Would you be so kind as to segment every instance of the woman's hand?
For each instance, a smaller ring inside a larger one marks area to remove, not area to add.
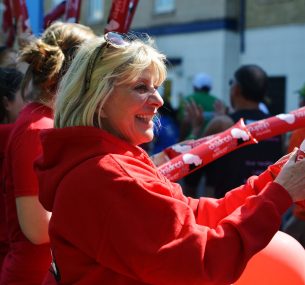
[[[296,161],[298,149],[295,149],[292,153],[287,162],[283,166],[281,170],[277,176],[274,181],[281,185],[287,190],[291,197],[294,202],[300,201],[305,199],[305,159],[298,161]]]

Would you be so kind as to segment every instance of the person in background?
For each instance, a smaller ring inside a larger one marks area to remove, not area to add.
[[[18,116],[20,111],[24,105],[24,101],[22,97],[20,88],[21,86],[21,82],[23,78],[23,74],[15,68],[4,68],[0,67],[0,88],[1,92],[0,93],[1,99],[0,104],[1,102],[0,109],[0,124],[10,124],[15,122]]]
[[[180,106],[179,113],[179,118],[181,126],[180,134],[181,132],[180,140],[197,138],[202,135],[205,128],[209,122],[214,116],[215,109],[215,105],[218,100],[215,96],[210,93],[212,88],[212,78],[208,74],[204,73],[199,73],[194,76],[192,83],[193,89],[193,93],[187,96]],[[198,134],[194,138],[194,134],[191,135],[192,128],[189,119],[185,114],[185,104],[190,103],[188,102],[193,102],[202,109],[204,120],[201,130],[198,130]]]
[[[66,71],[79,45],[86,40],[95,36],[91,29],[82,25],[70,23],[63,23],[57,22],[46,29],[41,37],[32,41],[21,50],[19,61],[29,63],[22,85],[22,92],[29,86],[33,89],[25,98],[29,103],[24,107],[15,124],[8,142],[4,163],[5,201],[10,249],[5,258],[2,269],[0,284],[38,284],[42,283],[51,262],[48,231],[48,225],[50,213],[43,208],[37,199],[39,190],[37,178],[33,168],[33,162],[42,150],[39,136],[40,130],[53,127],[53,114],[52,107],[58,83],[61,77]]]
[[[165,56],[160,54],[149,39],[144,42],[129,34],[119,34],[111,32],[82,45],[61,83],[55,105],[54,128],[41,132],[42,156],[34,163],[40,186],[39,198],[45,209],[52,212],[49,229],[53,260],[52,273],[47,280],[52,284],[123,284],[127,285],[154,284],[230,284],[235,282],[242,273],[249,259],[268,244],[279,228],[281,216],[293,202],[305,198],[305,160],[295,162],[296,152],[294,152],[278,174],[269,169],[259,176],[254,176],[244,185],[229,192],[225,198],[217,200],[209,198],[191,199],[183,195],[180,185],[169,181],[158,170],[140,145],[151,141],[154,136],[154,119],[163,103],[158,88],[166,78]]]
[[[15,68],[0,68],[0,277],[1,275],[1,270],[3,261],[9,249],[6,221],[5,214],[4,195],[2,187],[3,183],[2,179],[3,169],[2,169],[5,150],[7,141],[11,131],[13,129],[13,125],[18,115],[24,104],[24,102],[22,99],[20,90],[21,82],[23,78],[23,74]]]
[[[15,121],[25,103],[22,98],[21,93],[21,82],[23,78],[23,74],[19,68],[17,61],[17,51],[14,49],[1,44],[0,49],[0,125],[0,277],[1,275],[1,270],[4,259],[9,249],[5,211],[3,181],[3,164],[6,146],[10,134],[14,126],[13,124]],[[0,31],[0,39],[4,41],[6,35]]]
[[[214,117],[215,111],[215,106],[219,100],[215,96],[211,94],[212,86],[212,79],[210,75],[201,72],[195,75],[192,82],[193,92],[184,99],[179,109],[180,133],[180,141],[191,139],[196,139],[202,136],[205,129],[210,120]],[[204,175],[205,177],[204,169],[200,169],[185,177],[181,182],[183,186],[184,193],[188,196],[195,198],[198,196],[200,182]],[[195,116],[193,112],[200,112],[200,116]],[[199,118],[200,120],[196,122],[193,121]]]
[[[301,243],[305,249],[305,209],[298,205],[294,205],[292,208],[292,214],[287,221],[284,221],[282,230],[288,234],[292,236]],[[305,128],[300,128],[293,131],[289,140],[289,143],[287,151],[288,153],[292,151],[295,147],[299,147],[305,139]],[[299,107],[305,107],[305,83],[302,88],[298,91],[299,97]]]
[[[254,145],[250,145],[237,150],[222,157],[205,167],[207,187],[212,187],[213,195],[217,198],[223,197],[227,191],[244,183],[250,175],[258,175],[263,172],[265,168],[277,161],[283,154],[282,140],[281,136],[276,136]],[[245,124],[247,124],[270,117],[259,108],[259,103],[263,101],[267,93],[268,87],[268,77],[266,73],[260,66],[252,64],[242,66],[236,70],[233,77],[230,81],[230,98],[232,107],[234,111],[231,113],[215,117],[206,128],[205,135],[211,135],[225,130],[233,125],[243,117]]]
[[[7,46],[0,46],[0,67],[16,67],[17,61],[17,53],[14,49],[6,47]]]

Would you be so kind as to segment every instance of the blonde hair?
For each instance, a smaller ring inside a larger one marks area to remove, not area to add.
[[[132,40],[129,45],[122,47],[117,47],[105,42],[104,38],[97,38],[82,45],[73,61],[69,70],[63,78],[59,87],[58,94],[55,105],[55,127],[61,128],[72,126],[93,126],[102,128],[100,116],[103,105],[111,94],[115,85],[119,85],[134,81],[134,79],[139,77],[144,70],[148,68],[152,68],[156,80],[155,85],[161,85],[166,77],[166,73],[165,56],[156,50],[151,39],[145,43],[139,40]],[[97,51],[99,55],[93,64],[90,81],[86,83],[86,76],[88,69]],[[86,87],[89,83],[88,89]]]
[[[69,23],[55,22],[45,30],[41,37],[30,43],[22,49],[19,57],[19,61],[28,63],[29,67],[25,77],[25,82],[23,82],[23,89],[31,79],[34,89],[38,91],[31,100],[39,100],[47,94],[47,96],[53,96],[57,88],[59,80],[67,70],[78,47],[86,40],[96,36],[92,30],[88,27],[77,23]]]

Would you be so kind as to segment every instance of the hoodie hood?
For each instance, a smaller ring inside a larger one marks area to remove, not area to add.
[[[39,181],[39,200],[47,211],[52,211],[57,189],[62,180],[69,172],[80,164],[89,159],[111,153],[117,153],[122,154],[130,156],[142,156],[147,160],[147,154],[141,148],[132,146],[126,142],[100,129],[92,127],[67,127],[69,128],[43,130],[41,133],[42,151],[42,155],[36,160],[34,165]]]

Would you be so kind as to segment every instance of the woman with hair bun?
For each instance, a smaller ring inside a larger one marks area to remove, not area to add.
[[[180,185],[169,181],[156,167],[140,145],[152,141],[158,118],[158,109],[164,104],[158,90],[166,78],[166,57],[153,47],[150,37],[137,37],[133,34],[118,34],[110,31],[102,37],[94,39],[81,46],[67,73],[61,81],[55,105],[54,128],[41,131],[42,154],[35,163],[40,188],[39,198],[46,210],[52,211],[49,230],[53,260],[50,275],[44,284],[163,285],[207,284],[220,285],[235,283],[243,271],[249,259],[267,245],[279,229],[281,217],[294,201],[305,199],[305,160],[295,162],[296,151],[278,174],[268,170],[259,176],[252,176],[245,184],[231,191],[222,199],[203,198],[195,199],[184,196]]]
[[[83,25],[72,23],[63,23],[57,22],[52,25],[38,38],[31,42],[21,50],[19,61],[28,63],[29,65],[22,84],[22,92],[31,84],[31,93],[24,98],[28,103],[19,115],[8,142],[4,165],[4,184],[6,213],[8,226],[10,250],[6,256],[2,269],[0,284],[27,284],[36,285],[41,284],[48,271],[51,260],[49,244],[48,227],[50,213],[43,209],[38,200],[38,181],[33,169],[33,162],[41,151],[41,146],[39,134],[42,129],[47,129],[53,127],[53,114],[52,107],[58,83],[61,77],[66,71],[79,45],[86,40],[96,36],[91,29]]]

